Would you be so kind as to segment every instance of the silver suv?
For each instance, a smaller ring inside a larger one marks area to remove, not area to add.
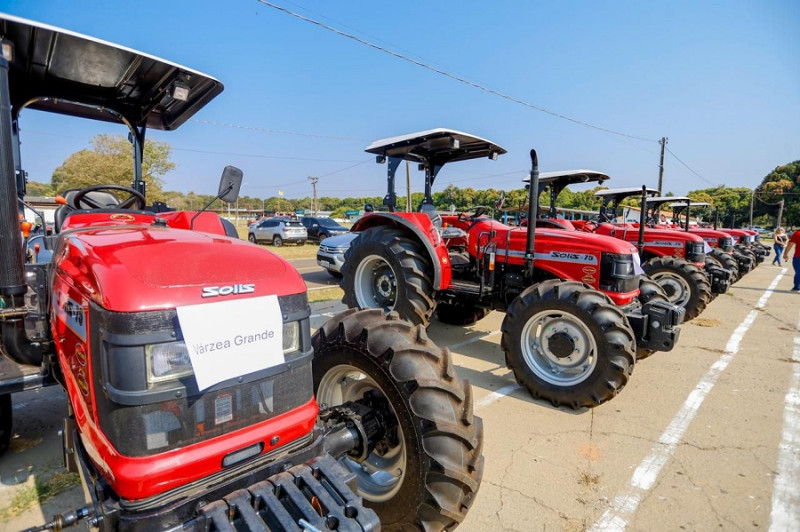
[[[251,225],[248,231],[248,240],[253,243],[270,242],[277,247],[281,246],[287,242],[303,245],[308,238],[306,229],[300,221],[283,218],[269,218],[257,222]]]

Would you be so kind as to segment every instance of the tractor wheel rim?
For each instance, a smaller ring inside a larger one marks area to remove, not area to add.
[[[342,462],[357,476],[358,490],[363,497],[372,502],[384,502],[394,497],[402,485],[407,467],[407,453],[402,428],[398,422],[397,429],[397,438],[399,444],[380,455],[374,449],[363,462],[358,462],[347,456],[342,458]],[[325,374],[319,385],[316,396],[318,402],[329,406],[362,399],[365,393],[373,390],[385,397],[384,392],[374,380],[360,369],[349,365],[341,365],[333,368]],[[398,418],[394,408],[390,408],[393,415]]]
[[[670,303],[685,307],[691,296],[691,288],[685,279],[681,276],[674,272],[668,271],[658,272],[651,276],[653,280],[657,282],[665,291]]]
[[[356,270],[354,287],[357,301],[362,308],[381,308],[388,312],[394,309],[396,303],[397,287],[397,279],[395,273],[387,261],[378,255],[370,255],[360,262]]]
[[[594,337],[587,324],[570,314],[548,310],[533,315],[524,326],[521,338],[522,354],[527,365],[539,378],[553,385],[568,386],[579,384],[588,378],[597,366],[598,358],[598,348]],[[564,345],[571,345],[572,349],[568,352]]]

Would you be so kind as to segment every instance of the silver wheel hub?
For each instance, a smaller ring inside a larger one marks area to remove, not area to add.
[[[372,451],[363,461],[357,461],[347,456],[341,459],[342,463],[358,477],[358,491],[361,496],[372,502],[384,502],[396,495],[402,484],[407,466],[407,455],[402,427],[397,426],[397,445]],[[360,369],[349,365],[341,365],[333,368],[322,378],[316,396],[320,405],[335,406],[350,401],[357,401],[363,398],[365,393],[373,390],[384,395],[378,384]],[[392,413],[396,416],[396,412],[392,408]]]
[[[587,379],[597,365],[598,349],[594,336],[586,324],[571,314],[550,310],[537,313],[528,320],[523,329],[521,337],[522,354],[527,365],[538,377],[552,384],[566,386],[577,384]]]

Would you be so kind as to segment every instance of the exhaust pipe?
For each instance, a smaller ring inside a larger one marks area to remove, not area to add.
[[[18,363],[36,365],[41,364],[45,354],[44,344],[30,341],[25,331],[24,320],[27,313],[24,298],[27,291],[25,260],[19,217],[18,195],[13,154],[12,118],[9,85],[9,64],[7,59],[0,54],[0,299],[2,303],[0,325],[0,351]]]
[[[538,216],[539,180],[538,157],[535,149],[530,149],[530,155],[532,168],[531,170],[529,194],[528,228],[525,254],[524,258],[525,264],[525,269],[529,278],[533,278],[534,262],[534,254],[535,232],[536,220]]]
[[[0,236],[0,296],[10,297],[13,301],[12,306],[19,306],[27,289],[25,281],[25,260],[18,215],[19,210],[13,154],[11,108],[8,76],[9,66],[7,58],[0,57]]]

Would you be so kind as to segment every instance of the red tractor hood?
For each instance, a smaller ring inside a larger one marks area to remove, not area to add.
[[[295,269],[283,259],[260,247],[244,241],[212,234],[157,226],[128,225],[124,226],[83,229],[62,233],[54,256],[55,274],[66,277],[75,288],[106,309],[121,312],[133,312],[168,309],[217,300],[222,296],[228,299],[266,295],[290,295],[306,291],[304,282]]]

